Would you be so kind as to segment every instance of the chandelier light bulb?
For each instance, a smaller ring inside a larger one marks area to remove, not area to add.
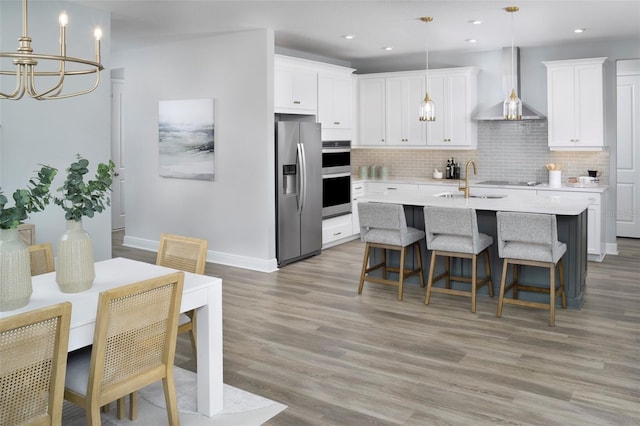
[[[97,41],[101,40],[103,34],[101,29],[100,27],[96,27],[94,31],[94,36]]]
[[[66,13],[64,12],[62,12],[59,16],[59,24],[64,27],[68,24],[68,17]]]

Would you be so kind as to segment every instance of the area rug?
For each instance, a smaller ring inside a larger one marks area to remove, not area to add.
[[[285,409],[286,405],[268,399],[225,384],[223,390],[224,407],[222,411],[210,418],[196,413],[196,374],[175,366],[176,392],[178,396],[178,402],[181,424],[185,426],[191,425],[257,426],[261,425]],[[112,404],[112,409],[101,415],[102,424],[111,426],[128,425],[145,425],[154,426],[167,424],[166,410],[161,381],[144,388],[140,392],[138,418],[133,422],[127,419],[120,421],[116,418],[115,404]],[[68,426],[81,426],[85,424],[84,410],[65,401],[63,412],[63,425]]]

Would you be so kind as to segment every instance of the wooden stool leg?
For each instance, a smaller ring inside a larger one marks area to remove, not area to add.
[[[490,297],[494,297],[494,291],[493,287],[491,269],[490,260],[489,256],[488,249],[485,249],[485,271],[487,275],[488,281],[488,289]]]
[[[424,288],[425,286],[423,274],[423,270],[421,252],[421,248],[419,240],[418,242],[414,243],[416,250],[413,250],[416,252],[418,268],[419,274],[418,272],[421,287]]]
[[[505,258],[503,261],[503,267],[500,287],[498,305],[497,312],[497,316],[499,319],[502,315],[503,303],[506,281],[508,268],[508,259]],[[515,269],[515,264],[514,267]]]
[[[405,269],[405,263],[406,247],[402,247],[400,250],[400,256],[399,275],[398,296],[398,300],[402,302],[403,296],[404,273]]]
[[[519,265],[517,264],[513,264],[513,277],[512,298],[517,300],[518,296],[518,275]]]
[[[472,268],[471,291],[471,297],[472,301],[471,306],[471,312],[474,313],[476,312],[476,299],[477,277],[477,255],[474,254],[472,257]]]
[[[425,304],[429,305],[430,301],[431,291],[432,287],[435,268],[436,260],[436,251],[432,251],[432,255],[431,257],[429,275],[428,273],[427,289],[425,301]]]
[[[550,326],[555,326],[555,295],[556,291],[555,284],[555,264],[551,263],[549,267],[550,273],[550,309],[549,307],[550,313]]]
[[[564,271],[563,263],[562,258],[561,258],[558,263],[559,274],[560,276],[559,281],[560,279],[561,296],[563,310],[567,308],[567,299],[566,295]]]
[[[382,272],[383,279],[387,280],[387,249],[383,248],[382,251],[382,261],[383,265]]]
[[[361,294],[363,289],[365,274],[366,276],[366,271],[368,263],[370,250],[369,243],[367,242],[365,246],[365,251],[364,255],[363,262],[360,279],[358,290],[358,294]]]
[[[451,275],[450,271],[451,259],[449,256],[445,256],[445,271],[447,274],[445,283],[447,289],[451,288],[451,284],[450,286],[451,281],[450,279]]]

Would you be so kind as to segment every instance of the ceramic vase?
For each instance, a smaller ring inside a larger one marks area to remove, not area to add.
[[[0,311],[8,311],[20,308],[28,304],[32,291],[30,260],[30,256],[28,246],[19,238],[17,229],[0,229]]]
[[[91,287],[95,278],[95,272],[92,240],[90,234],[83,228],[82,221],[67,220],[67,228],[65,232],[58,241],[57,252],[56,281],[61,291],[65,293],[75,293],[87,290]]]

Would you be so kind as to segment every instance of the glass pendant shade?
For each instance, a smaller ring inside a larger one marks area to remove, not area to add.
[[[423,101],[421,102],[419,120],[422,121],[436,121],[435,109],[436,111],[435,103],[431,99],[427,91]]]
[[[522,102],[517,96],[514,89],[512,89],[510,96],[504,101],[503,106],[503,115],[505,120],[522,120]]]

